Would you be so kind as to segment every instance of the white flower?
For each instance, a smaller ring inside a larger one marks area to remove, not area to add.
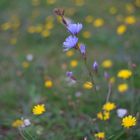
[[[82,94],[81,92],[76,92],[75,95],[76,97],[80,97]]]
[[[122,108],[118,109],[117,108],[117,113],[118,117],[122,118],[123,117],[127,114],[127,110]]]
[[[21,127],[23,128],[28,126],[32,124],[31,123],[29,119],[23,119],[22,117],[23,123],[23,125]]]
[[[24,119],[24,125],[27,126],[31,125],[31,123],[29,119]]]
[[[33,59],[33,55],[31,54],[27,54],[26,57],[27,61],[32,61]]]

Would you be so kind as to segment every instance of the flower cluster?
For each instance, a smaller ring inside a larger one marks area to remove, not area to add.
[[[82,30],[83,26],[81,23],[76,23],[78,24],[74,23],[68,23],[63,17],[63,22],[66,27],[68,31],[71,35],[67,37],[63,43],[64,51],[67,51],[73,48],[78,49],[81,53],[84,57],[85,56],[86,50],[86,49],[85,45],[81,43],[79,44],[78,42],[79,40],[77,36],[80,31]]]

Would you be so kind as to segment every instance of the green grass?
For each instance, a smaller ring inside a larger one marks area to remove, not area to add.
[[[12,140],[10,139],[20,140],[24,139],[17,129],[12,127],[12,122],[17,119],[24,118],[29,118],[31,121],[31,126],[24,129],[22,133],[29,140],[83,140],[86,135],[89,140],[95,140],[93,133],[97,130],[104,131],[106,134],[106,140],[115,140],[122,130],[121,121],[117,116],[115,109],[111,114],[111,119],[105,122],[101,121],[94,122],[97,113],[102,110],[102,105],[105,103],[108,90],[107,83],[103,76],[105,71],[116,78],[116,82],[113,86],[113,92],[109,100],[115,102],[118,108],[124,108],[128,109],[129,114],[136,115],[137,113],[139,119],[140,84],[139,47],[140,42],[139,39],[140,9],[134,5],[132,0],[117,1],[113,0],[106,1],[98,0],[85,0],[85,4],[81,7],[75,5],[74,1],[69,0],[65,1],[59,0],[53,5],[47,5],[45,0],[39,0],[42,2],[37,6],[33,6],[29,0],[12,0],[14,1],[1,0],[0,3],[0,59],[0,71],[1,75],[0,82],[0,104],[1,108],[0,115],[0,139],[5,140]],[[89,79],[88,73],[81,58],[80,54],[77,51],[73,56],[68,58],[63,51],[62,44],[65,38],[69,35],[64,26],[61,25],[56,19],[52,9],[57,7],[63,7],[66,12],[66,16],[71,18],[76,22],[82,22],[84,26],[83,31],[87,30],[91,32],[91,37],[87,39],[82,36],[82,31],[79,37],[80,41],[85,43],[87,47],[88,66],[92,69],[92,64],[95,59],[99,62],[99,75],[94,78],[99,87],[99,91],[96,94],[94,90],[87,90],[82,87],[83,83]],[[123,81],[117,78],[118,71],[122,69],[130,68],[129,63],[131,62],[137,66],[133,70],[133,77],[126,81],[130,87],[127,92],[123,94],[118,93],[117,86]],[[31,34],[26,31],[32,25],[45,24],[46,17],[53,16],[54,20],[53,22],[54,26],[51,31],[51,36],[45,38],[38,33]],[[132,25],[127,25],[127,32],[120,36],[115,33],[118,26],[123,23],[124,18],[129,15],[134,15],[136,19],[136,23]],[[140,124],[138,122],[136,127],[125,133],[116,140],[140,140]],[[105,22],[104,27],[96,28],[91,24],[87,24],[84,18],[88,15],[92,15],[94,19],[99,18],[103,18]],[[15,30],[13,28],[6,31],[2,31],[2,24],[11,21],[14,16],[16,16],[20,22],[19,28]],[[46,106],[46,113],[41,116],[34,116],[32,113],[32,107],[38,103],[44,103]],[[73,71],[75,76],[78,80],[77,84],[73,86],[68,86],[65,75],[66,71]],[[106,59],[111,59],[113,62],[113,67],[108,70],[102,69],[101,62]],[[33,61],[29,62],[29,67],[25,68],[21,65],[26,61],[26,54],[32,54],[34,57]],[[53,86],[50,90],[44,87],[44,82],[47,77],[53,81]],[[133,13],[128,13],[125,8],[126,3],[131,3],[135,9]],[[74,69],[69,65],[71,60],[74,59],[78,60],[78,66]],[[109,9],[113,6],[117,8],[117,13],[113,15],[109,14]],[[12,45],[9,41],[13,38],[17,39],[16,44]],[[117,21],[116,18],[119,15],[123,16],[122,21]],[[70,8],[74,9],[74,14],[69,14]],[[82,96],[76,97],[76,92],[80,92]],[[38,13],[37,16],[33,17],[34,13]],[[64,69],[62,65],[67,65]]]

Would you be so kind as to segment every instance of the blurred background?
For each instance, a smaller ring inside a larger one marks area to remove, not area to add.
[[[54,140],[80,140],[87,136],[93,140],[92,131],[95,131],[95,124],[90,122],[91,118],[95,118],[105,101],[108,89],[107,80],[103,77],[106,71],[114,81],[112,100],[118,104],[116,105],[132,110],[129,112],[136,114],[139,110],[139,102],[140,96],[139,92],[140,86],[140,27],[140,0],[65,0],[11,0],[0,0],[0,87],[0,104],[1,108],[0,115],[0,140],[19,140],[25,139],[19,134],[18,130],[12,127],[12,123],[17,119],[26,118],[30,119],[32,125],[26,130],[37,140],[43,140],[47,139]],[[80,55],[73,50],[67,52],[63,52],[63,43],[65,39],[69,34],[61,23],[60,18],[54,15],[53,10],[58,7],[64,8],[66,18],[75,22],[83,23],[83,28],[79,35],[80,42],[85,43],[87,47],[88,66],[92,69],[92,65],[95,60],[99,63],[99,73],[96,79],[99,91],[98,95],[93,92],[90,88],[83,84],[89,80],[88,74]],[[133,80],[123,81],[117,78],[117,72],[122,69],[131,69],[133,72]],[[39,103],[44,103],[46,106],[46,112],[45,116],[36,117],[32,113],[32,107]],[[100,128],[108,132],[108,136],[116,131],[118,122],[111,120],[111,126],[104,128],[107,123],[100,124]],[[79,82],[76,84],[68,80],[65,75],[66,71],[72,71]],[[125,82],[129,86],[125,94],[118,90],[118,85]],[[134,140],[140,140],[140,135],[138,132],[140,129],[136,129],[134,135],[127,139]],[[132,92],[135,92],[136,96],[132,102]],[[32,138],[25,134],[31,140]],[[133,110],[131,103],[133,104]],[[116,128],[113,127],[115,124]]]

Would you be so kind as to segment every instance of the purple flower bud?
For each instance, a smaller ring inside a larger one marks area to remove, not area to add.
[[[79,46],[81,54],[85,55],[86,51],[86,48],[84,44],[80,44],[80,48]]]
[[[68,36],[63,44],[64,46],[64,51],[66,51],[76,46],[77,42],[78,42],[78,38],[75,36]]]
[[[106,72],[104,72],[104,76],[107,81],[110,77],[110,75]]]
[[[66,71],[66,76],[68,77],[72,77],[73,76],[73,72],[68,71],[67,73]]]
[[[70,33],[74,35],[78,34],[81,30],[83,27],[84,26],[80,23],[76,23],[78,24],[68,24],[67,28]]]
[[[66,75],[71,81],[75,82],[74,81],[76,82],[76,78],[73,76],[73,72],[69,71],[67,73],[66,71]]]
[[[98,63],[95,61],[94,61],[93,65],[93,69],[96,73],[98,71],[98,67],[99,67]]]

